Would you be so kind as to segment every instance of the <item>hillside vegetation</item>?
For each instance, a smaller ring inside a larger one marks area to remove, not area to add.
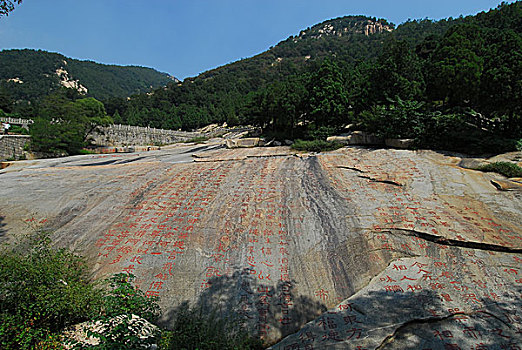
[[[5,50],[0,52],[0,88],[14,100],[32,101],[48,94],[64,86],[74,88],[76,84],[79,89],[84,91],[85,95],[99,99],[105,99],[111,97],[126,97],[139,92],[148,92],[152,88],[163,86],[175,80],[167,74],[162,73],[150,68],[131,66],[106,65],[88,61],[82,61],[69,58],[57,53],[53,53],[40,50],[26,50]],[[80,85],[86,89],[82,89]]]
[[[212,123],[247,124],[260,126],[268,137],[280,139],[324,140],[327,136],[345,132],[348,125],[387,138],[415,138],[414,146],[477,153],[501,152],[515,149],[517,141],[522,138],[522,82],[522,1],[510,4],[503,3],[498,8],[472,16],[433,21],[428,19],[408,21],[396,27],[385,20],[360,16],[348,16],[329,20],[306,29],[258,55],[208,71],[182,82],[173,81],[148,93],[141,93],[128,97],[116,97],[105,88],[94,88],[95,82],[113,81],[116,86],[110,90],[132,90],[126,83],[105,78],[113,68],[92,63],[72,61],[67,64],[69,76],[76,79],[103,102],[108,115],[117,123],[172,129],[190,130]],[[40,115],[39,101],[27,106],[12,99],[26,84],[9,81],[0,92],[0,109],[34,119]],[[62,66],[60,54],[53,59],[41,52],[28,51],[27,56],[42,55],[48,58],[46,71]],[[49,90],[56,81],[42,80],[40,90]],[[17,73],[22,81],[25,77],[23,70]],[[3,52],[12,55],[24,52]],[[88,70],[91,64],[99,69]],[[97,72],[89,75],[83,71]]]
[[[515,139],[521,138],[522,62],[522,41],[521,34],[522,2],[503,4],[496,9],[473,16],[438,21],[424,20],[406,22],[395,29],[387,21],[359,16],[351,16],[330,20],[303,31],[259,55],[212,70],[178,84],[171,84],[148,95],[135,95],[128,101],[114,99],[106,102],[107,112],[123,123],[168,128],[192,129],[214,122],[234,124],[254,124],[263,127],[267,135],[283,138],[320,138],[340,131],[348,124],[389,137],[417,138],[417,146],[458,150],[476,153],[514,149]]]

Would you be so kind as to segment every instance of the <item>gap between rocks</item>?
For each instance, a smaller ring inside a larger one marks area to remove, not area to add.
[[[404,235],[417,237],[433,243],[449,246],[454,246],[464,248],[474,249],[486,251],[491,251],[507,253],[511,253],[522,254],[522,248],[512,248],[500,245],[492,244],[488,243],[484,243],[469,241],[462,241],[453,239],[431,234],[424,232],[413,230],[408,229],[392,228],[382,228],[388,233],[392,234],[399,233]],[[383,232],[382,230],[378,232]]]
[[[392,180],[385,180],[373,178],[369,176],[364,176],[360,175],[357,177],[370,180],[372,182],[376,182],[393,185],[396,186],[403,187],[403,184],[400,183]]]

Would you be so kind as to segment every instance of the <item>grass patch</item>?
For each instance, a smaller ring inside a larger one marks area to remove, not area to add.
[[[313,140],[309,141],[303,140],[296,140],[291,148],[299,151],[318,152],[330,151],[338,149],[342,147],[342,144],[337,142],[330,142],[322,140]]]
[[[495,172],[510,178],[518,177],[522,177],[522,168],[516,164],[508,162],[496,162],[484,165],[483,165],[475,169],[486,172]]]

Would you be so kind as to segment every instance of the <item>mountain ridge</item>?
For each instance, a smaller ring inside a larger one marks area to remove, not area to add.
[[[126,97],[136,93],[145,92],[165,85],[170,82],[175,82],[179,81],[169,74],[160,72],[152,68],[133,65],[124,66],[98,63],[92,60],[81,60],[68,57],[60,53],[43,50],[27,49],[9,49],[0,51],[0,60],[2,64],[0,70],[0,87],[7,89],[16,100],[32,100],[45,95],[61,87],[73,88],[81,94],[94,97],[98,99],[106,99],[110,97]]]

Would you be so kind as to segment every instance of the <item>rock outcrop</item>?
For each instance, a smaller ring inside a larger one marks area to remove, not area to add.
[[[297,155],[287,147],[255,149],[210,149],[210,145],[184,145],[170,149],[145,153],[86,156],[15,163],[0,172],[0,236],[7,240],[36,226],[54,231],[55,244],[75,249],[88,257],[95,279],[126,271],[137,276],[136,284],[148,295],[159,296],[164,313],[163,322],[167,325],[185,301],[209,311],[242,316],[253,331],[276,349],[375,349],[516,348],[521,342],[522,206],[521,191],[499,191],[490,181],[505,179],[500,175],[459,168],[460,159],[433,152],[349,147],[327,153]]]

